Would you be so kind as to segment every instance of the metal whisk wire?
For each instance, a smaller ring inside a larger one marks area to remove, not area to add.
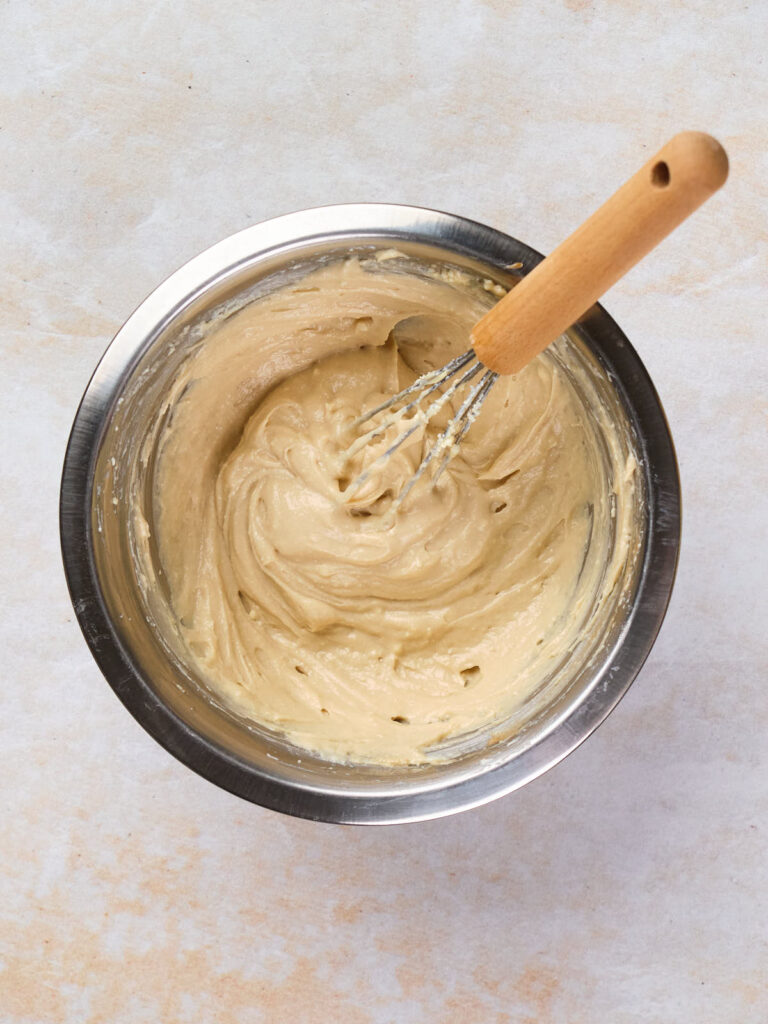
[[[441,408],[446,405],[462,386],[469,383],[483,371],[479,381],[474,384],[458,410],[424,456],[416,471],[393,503],[393,507],[399,506],[436,457],[443,453],[443,458],[433,478],[435,484],[458,449],[460,442],[478,415],[486,397],[499,374],[486,368],[478,359],[472,348],[440,368],[423,374],[415,382],[387,400],[356,419],[350,427],[355,429],[387,410],[406,402],[371,429],[359,436],[347,450],[346,459],[350,458],[373,440],[382,436],[410,413],[414,413],[407,426],[386,450],[349,485],[346,493],[353,494],[362,487],[374,471],[379,467],[419,429],[424,427]],[[455,378],[424,410],[420,405],[423,400]]]

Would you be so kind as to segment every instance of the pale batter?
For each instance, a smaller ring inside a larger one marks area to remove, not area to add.
[[[347,463],[342,455],[353,439],[350,421],[422,373],[466,348],[469,330],[495,298],[460,273],[426,276],[398,273],[396,257],[390,263],[339,261],[248,306],[218,326],[186,364],[169,403],[173,415],[160,438],[153,510],[160,560],[189,659],[206,682],[238,712],[285,734],[290,741],[334,759],[391,764],[427,761],[441,756],[430,749],[443,739],[502,720],[533,692],[578,640],[626,557],[626,511],[632,488],[631,466],[611,498],[598,445],[611,445],[609,426],[601,443],[567,377],[546,353],[515,378],[501,378],[437,488],[420,482],[394,517],[388,508],[421,460],[425,441],[419,434],[376,473],[361,492],[350,497],[346,486],[382,449],[375,444]]]

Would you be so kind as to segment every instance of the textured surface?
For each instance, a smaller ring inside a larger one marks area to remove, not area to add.
[[[768,366],[763,342],[768,251],[765,14],[762,4],[545,2],[379,4],[302,2],[147,5],[6,3],[0,40],[0,188],[5,225],[0,268],[3,444],[0,741],[0,1018],[5,1024],[135,1022],[422,1024],[681,1020],[762,1024],[768,1017],[768,676],[766,576]],[[662,396],[677,443],[684,488],[684,541],[677,587],[663,632],[636,685],[605,726],[562,765],[518,794],[451,820],[376,830],[345,829],[282,818],[222,793],[172,760],[129,717],[100,677],[73,620],[59,563],[56,516],[58,477],[69,424],[90,372],[113,332],[154,285],[198,250],[240,227],[289,210],[339,201],[388,200],[434,206],[486,221],[546,251],[675,130],[690,127],[712,131],[731,153],[731,181],[719,195],[605,301],[643,356]]]

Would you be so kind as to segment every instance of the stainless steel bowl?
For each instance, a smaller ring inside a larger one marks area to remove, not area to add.
[[[513,728],[496,730],[497,741],[470,744],[444,763],[390,768],[330,763],[286,743],[281,737],[244,720],[218,703],[178,653],[159,612],[144,599],[126,515],[116,512],[140,466],[150,487],[152,452],[141,448],[149,420],[162,414],[163,397],[176,370],[221,311],[235,309],[325,261],[392,245],[416,260],[457,266],[509,285],[517,263],[525,274],[541,257],[527,246],[497,231],[453,215],[408,206],[360,204],[317,209],[276,218],[225,239],[182,267],[145,300],[115,337],[95,371],[77,412],[66,452],[61,489],[60,526],[65,571],[75,611],[94,658],[122,702],[151,735],[182,762],[225,789],[261,805],[302,817],[344,823],[395,823],[441,816],[478,805],[518,788],[559,762],[599,725],[623,696],[648,655],[664,616],[672,588],[679,548],[681,498],[674,450],[659,399],[635,351],[607,313],[597,305],[568,333],[592,365],[603,397],[624,424],[641,468],[636,511],[637,555],[617,582],[611,617],[598,641],[549,700],[519,714]]]

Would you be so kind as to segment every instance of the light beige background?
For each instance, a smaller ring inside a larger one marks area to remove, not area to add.
[[[421,1024],[679,1021],[760,1024],[768,1020],[768,571],[767,142],[766,5],[708,0],[517,0],[513,2],[222,2],[136,3],[8,0],[0,9],[2,536],[0,743],[0,1019],[6,1024],[122,1022]],[[68,429],[87,379],[111,336],[144,295],[182,262],[230,232],[278,213],[331,202],[386,199],[447,209],[498,226],[545,252],[673,133],[683,127],[710,130],[730,151],[733,172],[726,189],[605,300],[652,372],[677,440],[684,490],[684,541],[677,588],[661,637],[632,691],[604,727],[563,764],[516,795],[453,819],[377,830],[346,829],[285,818],[241,802],[190,773],[144,735],[102,680],[73,621],[60,565],[56,522],[58,479]]]

